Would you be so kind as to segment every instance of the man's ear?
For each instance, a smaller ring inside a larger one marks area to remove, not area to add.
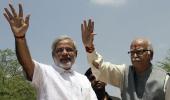
[[[52,50],[52,54],[51,52],[52,55],[52,59],[54,56],[54,52]]]
[[[154,59],[153,58],[153,52],[152,51],[148,51],[148,55],[150,55],[150,60]]]
[[[77,58],[78,51],[76,49],[75,53]]]

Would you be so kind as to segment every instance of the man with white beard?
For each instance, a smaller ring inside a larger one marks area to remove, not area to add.
[[[54,61],[54,65],[48,65],[40,63],[32,59],[31,55],[28,48],[26,41],[26,37],[25,35],[27,31],[29,24],[29,15],[24,18],[23,15],[22,5],[20,3],[19,6],[19,12],[17,15],[16,11],[10,3],[9,6],[11,10],[11,13],[6,7],[4,15],[7,20],[9,23],[15,39],[16,53],[19,62],[22,66],[26,74],[28,80],[32,81],[33,86],[35,86],[37,93],[37,99],[40,100],[97,100],[96,96],[91,86],[91,84],[87,78],[83,75],[71,69],[74,63],[77,56],[77,51],[75,43],[70,37],[66,36],[62,36],[58,38],[53,42],[52,47],[52,56]]]

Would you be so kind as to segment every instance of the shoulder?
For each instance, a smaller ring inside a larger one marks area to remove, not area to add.
[[[109,62],[104,62],[106,63],[102,65],[106,67],[102,68],[104,69],[104,68],[109,70],[109,71],[113,72],[117,71],[115,72],[119,72],[123,74],[128,67],[128,66],[125,65],[127,64],[113,64]]]
[[[52,65],[48,65],[43,63],[41,63],[35,60],[33,60],[34,63],[36,68],[42,69],[46,69],[52,67]]]
[[[159,67],[153,66],[152,71],[153,69],[155,73],[159,73],[166,74],[169,73],[163,69]]]
[[[108,100],[122,100],[119,98],[114,96],[110,96],[106,91],[106,95],[108,96]]]
[[[54,67],[53,69],[52,65],[49,65],[38,62],[34,60],[35,67],[34,70],[34,75],[36,73],[40,75],[46,74],[50,74],[50,73],[54,72]]]
[[[90,83],[86,76],[85,75],[78,72],[74,71],[74,77],[77,79],[82,81],[83,82]]]
[[[76,71],[73,71],[74,75],[79,78],[86,79],[88,78],[84,75]]]
[[[82,74],[75,71],[73,73],[75,83],[76,81],[77,86],[79,86],[85,89],[89,89],[88,90],[92,88],[91,85],[90,81],[88,80],[86,76]]]

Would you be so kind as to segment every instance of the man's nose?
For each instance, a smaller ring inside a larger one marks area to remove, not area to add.
[[[137,53],[134,53],[133,56],[136,57],[137,57]]]
[[[67,54],[68,53],[66,49],[64,48],[62,53],[65,54]]]

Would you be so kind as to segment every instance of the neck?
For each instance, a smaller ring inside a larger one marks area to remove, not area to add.
[[[152,64],[150,63],[146,64],[143,64],[136,67],[135,68],[136,73],[141,74],[143,74],[147,69],[151,67]]]

